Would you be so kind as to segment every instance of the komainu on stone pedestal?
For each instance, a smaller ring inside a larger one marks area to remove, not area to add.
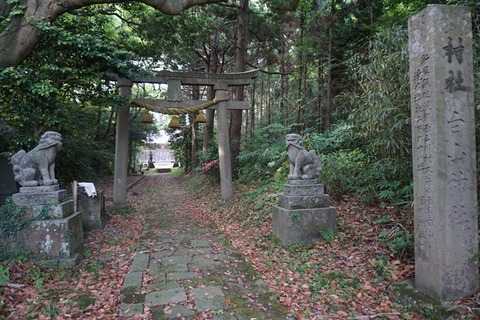
[[[62,147],[62,135],[53,131],[47,131],[42,135],[38,145],[32,150],[28,152],[21,150],[11,157],[11,161],[13,168],[15,179],[22,187],[48,186],[58,184],[58,180],[55,177],[55,161],[58,150]]]
[[[272,220],[273,234],[277,237],[284,243],[302,243],[314,240],[321,239],[324,232],[336,232],[336,210],[330,203],[329,196],[325,194],[323,185],[318,183],[317,180],[322,168],[319,158],[314,151],[307,151],[303,149],[301,136],[297,134],[288,134],[285,139],[290,165],[289,181],[284,187],[283,194],[279,195],[278,205],[274,206],[272,210]]]
[[[61,264],[67,266],[75,266],[80,260],[82,256],[83,240],[82,217],[80,212],[74,210],[73,201],[68,195],[66,189],[61,189],[55,176],[55,161],[57,153],[62,145],[62,136],[58,132],[48,131],[42,135],[38,145],[28,153],[22,150],[15,154],[11,159],[15,180],[22,186],[18,192],[11,195],[14,205],[24,211],[22,219],[31,219],[31,223],[16,232],[8,238],[9,245],[6,249],[12,253],[20,252],[33,260]]]

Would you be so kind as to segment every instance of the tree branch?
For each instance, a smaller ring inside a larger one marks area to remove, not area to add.
[[[38,43],[40,38],[38,30],[38,23],[46,22],[47,23],[55,21],[61,15],[69,11],[95,4],[117,3],[124,2],[124,0],[43,0],[41,1],[25,1],[26,8],[22,16],[18,16],[12,17],[11,22],[0,31],[0,71],[8,67],[17,66],[30,55]],[[183,11],[193,6],[214,3],[225,2],[228,0],[137,0],[137,2],[141,2],[169,15],[178,15]],[[9,7],[5,1],[0,1],[0,14],[7,15],[9,11]]]

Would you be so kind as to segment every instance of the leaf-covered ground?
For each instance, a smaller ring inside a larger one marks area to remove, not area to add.
[[[383,205],[367,206],[348,196],[338,199],[332,199],[337,211],[337,222],[338,232],[334,239],[327,234],[324,241],[317,241],[304,245],[282,245],[272,234],[271,207],[276,201],[279,189],[270,185],[238,185],[235,198],[226,205],[219,200],[220,189],[208,187],[201,189],[194,178],[187,184],[194,184],[189,188],[201,195],[190,211],[194,214],[195,218],[217,228],[228,236],[231,242],[252,264],[260,272],[280,301],[296,319],[424,319],[429,318],[415,313],[411,309],[392,302],[387,296],[386,289],[391,283],[414,278],[412,208],[399,209]],[[461,311],[463,319],[480,319],[480,293],[459,301],[453,301],[451,308]]]
[[[226,234],[230,241],[261,274],[277,297],[295,319],[427,319],[389,300],[385,289],[393,282],[414,277],[413,259],[409,254],[409,236],[412,230],[411,218],[413,214],[410,209],[398,209],[382,206],[366,206],[348,197],[333,200],[338,213],[338,233],[334,238],[326,234],[327,240],[314,242],[306,245],[283,245],[271,235],[271,205],[276,202],[278,190],[269,186],[237,185],[235,199],[227,203],[220,201],[220,191],[217,185],[201,176],[184,178],[186,187],[192,194],[192,199],[180,204],[191,217]],[[9,269],[9,283],[23,287],[0,286],[0,319],[119,319],[119,296],[122,283],[136,249],[135,245],[143,226],[145,204],[154,202],[159,189],[148,175],[130,190],[127,199],[132,209],[115,212],[104,230],[90,232],[85,235],[85,258],[78,267],[72,269],[44,267],[22,261],[21,257],[14,262],[0,262],[0,267]],[[463,318],[479,319],[479,294],[453,303],[453,307],[463,311]],[[104,185],[107,195],[111,195],[111,186]]]

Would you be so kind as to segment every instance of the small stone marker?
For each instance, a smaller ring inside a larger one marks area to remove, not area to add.
[[[418,290],[443,300],[454,300],[474,293],[479,287],[479,276],[478,259],[473,258],[478,252],[478,231],[476,166],[475,153],[475,125],[473,91],[473,72],[471,15],[469,9],[465,7],[441,5],[430,5],[425,9],[412,17],[409,22],[410,88],[411,87],[414,193],[415,253],[415,286]]]

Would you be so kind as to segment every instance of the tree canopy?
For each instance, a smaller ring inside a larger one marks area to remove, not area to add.
[[[7,0],[0,2],[0,46],[0,70],[10,66],[16,66],[20,63],[33,51],[39,40],[40,33],[38,28],[43,24],[53,22],[61,15],[71,11],[92,5],[110,3],[124,2],[120,0],[64,0],[60,1],[52,0],[31,1],[23,0]],[[138,0],[140,2],[150,6],[163,13],[176,16],[192,6],[224,1],[222,0]]]

